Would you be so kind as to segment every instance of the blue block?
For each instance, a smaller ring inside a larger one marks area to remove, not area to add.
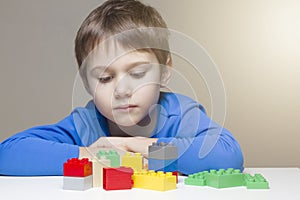
[[[148,170],[160,171],[167,172],[173,172],[178,171],[178,164],[177,159],[165,160],[161,160],[150,158],[148,160]]]

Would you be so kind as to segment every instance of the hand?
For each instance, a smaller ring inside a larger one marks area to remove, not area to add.
[[[131,137],[100,137],[98,140],[88,147],[93,148],[102,148],[117,149],[121,149],[126,150],[126,144]]]
[[[148,158],[148,145],[149,147],[152,143],[157,142],[158,139],[156,138],[137,137],[136,137],[131,137],[131,140],[128,141],[126,145],[127,152],[128,151],[136,153],[140,153],[146,158]]]
[[[88,158],[93,159],[91,158],[96,158],[96,156],[100,149],[101,150],[107,150],[105,151],[111,150],[115,150],[121,155],[123,155],[127,150],[127,149],[124,142],[126,139],[127,138],[119,137],[100,137],[98,140],[88,147],[80,147],[79,159],[80,158]]]
[[[158,140],[157,138],[135,137],[101,137],[94,143],[88,147],[80,147],[80,153],[79,157],[81,158],[85,157],[90,158],[96,157],[95,156],[99,150],[104,150],[113,149],[117,151],[120,155],[122,155],[127,151],[136,153],[140,153],[146,158],[148,158],[148,146],[157,141]]]

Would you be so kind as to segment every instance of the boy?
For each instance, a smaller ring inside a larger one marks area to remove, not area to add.
[[[81,77],[86,88],[93,98],[85,108],[77,108],[67,117],[56,124],[34,127],[17,134],[2,142],[0,148],[0,174],[7,175],[62,175],[62,165],[68,158],[77,157],[91,157],[100,148],[112,148],[125,151],[140,152],[147,158],[147,148],[154,142],[171,142],[178,147],[179,152],[178,165],[178,171],[183,174],[189,174],[208,169],[231,168],[243,168],[243,157],[239,145],[229,132],[212,121],[206,116],[204,108],[198,103],[189,98],[182,95],[160,91],[168,82],[170,76],[169,67],[173,66],[169,50],[167,26],[158,12],[153,8],[135,0],[108,0],[89,14],[78,31],[75,42],[75,51]],[[209,153],[203,157],[198,156],[205,139],[211,137],[208,133],[214,135],[220,135]]]

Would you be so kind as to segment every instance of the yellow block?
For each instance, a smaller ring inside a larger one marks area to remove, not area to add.
[[[143,168],[143,158],[141,154],[142,153],[136,153],[133,155],[130,154],[130,152],[126,152],[122,157],[121,167],[122,166],[126,167],[130,167],[135,171],[141,171]]]
[[[147,173],[147,171],[135,172],[133,176],[134,186],[132,187],[137,188],[147,189],[151,190],[164,191],[175,189],[176,189],[176,176],[172,175],[172,172],[168,172],[166,173],[159,171],[160,172],[155,172],[152,170],[148,171]]]

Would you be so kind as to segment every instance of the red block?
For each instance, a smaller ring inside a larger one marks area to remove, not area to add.
[[[91,162],[86,158],[81,159],[81,160],[77,158],[71,158],[73,159],[68,159],[67,162],[64,163],[64,176],[81,177],[85,177],[91,175],[92,175],[92,162]]]
[[[175,172],[171,172],[173,173],[171,174],[176,176],[176,183],[178,183],[178,171],[173,171]]]
[[[130,189],[133,187],[133,183],[132,176],[134,172],[132,168],[126,167],[121,167],[117,168],[103,168],[103,189],[108,190],[115,190]]]

